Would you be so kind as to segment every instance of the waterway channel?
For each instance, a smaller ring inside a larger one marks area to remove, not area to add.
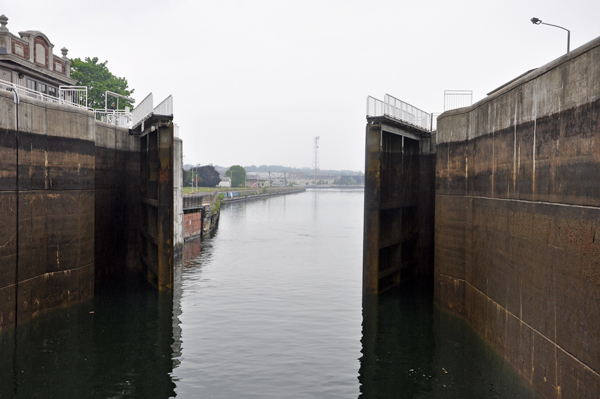
[[[78,306],[48,312],[10,333],[0,335],[0,398],[169,398],[521,398],[537,398],[524,381],[461,321],[436,310],[429,296],[413,292],[392,292],[364,303],[361,297],[363,192],[359,190],[309,190],[303,193],[223,206],[216,236],[188,242],[176,269],[175,295],[159,295],[142,281],[124,279],[108,287],[97,287],[95,298]]]

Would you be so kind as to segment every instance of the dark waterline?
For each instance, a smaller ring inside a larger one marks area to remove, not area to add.
[[[173,296],[159,294],[137,279],[123,279],[109,287],[97,287],[95,299],[66,309],[57,309],[19,327],[16,333],[0,334],[0,398],[63,398],[67,397],[128,398],[340,398],[536,398],[519,376],[461,321],[435,309],[429,296],[406,289],[363,302],[361,296],[362,232],[362,191],[315,191],[223,207],[218,233],[215,238],[189,242],[174,274],[178,283]]]

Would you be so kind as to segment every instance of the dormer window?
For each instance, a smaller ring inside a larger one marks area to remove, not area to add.
[[[58,85],[69,86],[75,84],[77,80],[70,78],[70,71],[71,61],[67,58],[68,51],[65,47],[61,49],[62,58],[54,53],[54,46],[43,32],[34,30],[18,31],[18,36],[10,32],[6,26],[8,21],[7,17],[0,15],[0,54],[0,80],[6,81],[25,86],[30,90],[34,90],[54,96],[58,95]],[[51,93],[48,83],[52,83],[54,86]]]

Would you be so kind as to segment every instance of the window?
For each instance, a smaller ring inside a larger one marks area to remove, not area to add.
[[[51,96],[57,97],[57,89],[55,87],[49,86],[48,87],[48,94]]]
[[[28,79],[27,80],[27,88],[31,90],[36,90],[36,82],[34,80]]]
[[[43,65],[46,65],[46,48],[40,43],[36,43],[35,46],[35,62]]]
[[[46,93],[46,88],[47,88],[46,84],[40,83],[38,83],[37,87],[39,88],[37,89],[39,92]]]

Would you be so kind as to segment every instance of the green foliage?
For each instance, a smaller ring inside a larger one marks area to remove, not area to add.
[[[203,187],[216,187],[221,181],[219,173],[216,170],[212,165],[203,166],[192,168],[192,172],[193,170],[197,177],[198,176]]]
[[[71,70],[71,78],[78,80],[76,86],[88,86],[88,107],[101,109],[105,109],[105,91],[111,91],[129,97],[133,94],[134,90],[129,90],[126,78],[116,76],[111,73],[106,66],[108,61],[99,62],[97,57],[92,58],[86,57],[84,62],[78,58],[72,59]],[[124,99],[119,99],[119,109],[124,109],[126,105],[133,109],[132,103]],[[109,96],[108,103],[109,109],[113,101],[116,105],[117,99]]]
[[[225,175],[232,178],[232,187],[243,187],[245,183],[246,177],[246,170],[242,166],[238,165],[233,165],[226,171]]]
[[[263,194],[266,194],[268,192],[267,187],[263,187],[262,190]]]
[[[202,184],[202,179],[199,175],[199,173],[193,170],[184,171],[184,178],[183,185],[186,187],[200,187]]]
[[[357,183],[357,179],[353,177],[345,175],[343,176],[341,176],[340,179],[338,179],[334,180],[333,184],[344,185],[356,185]]]

